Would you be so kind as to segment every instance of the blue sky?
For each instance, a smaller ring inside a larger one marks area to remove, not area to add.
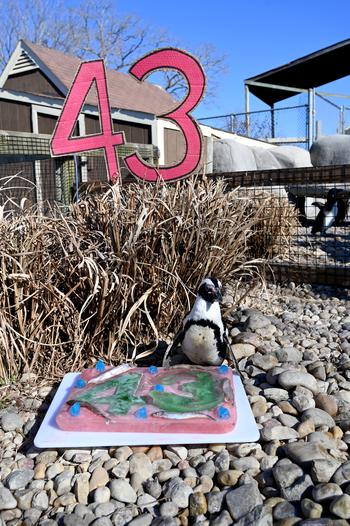
[[[158,0],[130,0],[118,3],[118,10],[123,13],[135,13],[151,28],[165,28],[174,39],[180,41],[183,48],[191,51],[205,41],[214,44],[219,52],[227,55],[229,72],[218,79],[217,98],[211,105],[201,105],[196,112],[197,116],[207,116],[244,111],[244,79],[286,63],[312,52],[350,37],[350,0],[336,0],[329,2],[322,0],[308,0],[287,2],[283,0],[238,0],[222,1],[174,0],[170,1]],[[350,77],[322,88],[326,91],[334,91],[350,94]],[[252,109],[262,109],[267,107],[251,96]],[[298,98],[288,99],[284,104],[298,104]],[[337,103],[350,106],[350,100],[341,102],[338,98]],[[347,115],[350,122],[350,110]]]

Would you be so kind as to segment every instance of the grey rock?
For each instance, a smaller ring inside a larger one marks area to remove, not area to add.
[[[244,485],[230,491],[226,495],[226,503],[229,511],[233,520],[237,521],[253,510],[257,506],[262,505],[262,498],[258,489],[255,484],[244,484]]]
[[[49,505],[49,501],[47,493],[44,491],[40,491],[34,495],[32,499],[32,505],[33,507],[43,511],[47,509]]]
[[[133,503],[137,501],[137,496],[135,490],[131,486],[127,480],[123,479],[118,479],[116,480],[111,480],[109,488],[110,488],[111,496],[115,499],[121,502],[129,503]]]
[[[94,501],[96,504],[100,504],[108,502],[110,499],[110,494],[111,496],[110,489],[107,487],[100,487],[95,490],[93,496]]]
[[[218,453],[214,459],[214,463],[216,472],[225,471],[229,469],[230,465],[230,457],[228,451],[225,449]]]
[[[286,348],[282,348],[277,350],[275,354],[279,362],[296,362],[298,363],[302,361],[303,357],[303,353],[297,349],[296,349],[292,347],[288,347]]]
[[[113,525],[114,526],[123,526],[131,521],[133,517],[133,513],[131,508],[126,507],[118,510],[113,514],[111,518]]]
[[[160,483],[162,483],[172,478],[177,477],[180,475],[180,470],[176,468],[168,470],[164,471],[163,471],[157,474],[157,477]]]
[[[274,402],[280,402],[278,401],[288,400],[289,396],[289,395],[288,391],[283,389],[277,388],[268,388],[264,389],[264,395],[267,400],[270,400]]]
[[[91,523],[91,526],[113,526],[111,519],[105,516],[98,518]]]
[[[173,502],[169,501],[170,502],[166,502],[162,503],[159,509],[160,515],[163,517],[174,517],[178,514],[179,510],[178,506]]]
[[[94,510],[94,513],[97,518],[99,517],[103,517],[111,515],[115,510],[115,504],[112,502],[104,502],[99,504],[98,504]]]
[[[306,387],[308,389],[314,394],[318,394],[319,388],[316,380],[311,374],[299,371],[286,371],[281,373],[278,377],[278,383],[284,388],[288,390],[300,386]]]
[[[297,411],[301,413],[311,408],[315,408],[315,402],[313,398],[308,397],[304,395],[295,395],[297,396],[293,396],[292,403],[292,404],[297,410]]]
[[[63,517],[62,522],[63,526],[84,526],[86,525],[86,521],[84,519],[73,513],[72,514],[68,514]]]
[[[27,523],[33,525],[33,526],[37,524],[42,513],[40,510],[32,508],[33,509],[25,510],[23,516],[23,517]],[[82,525],[77,525],[80,526]]]
[[[350,164],[350,135],[328,135],[315,140],[311,146],[310,153],[311,161],[313,166],[341,165],[346,164]]]
[[[215,466],[213,460],[208,460],[208,461],[202,464],[201,464],[197,467],[197,471],[200,476],[206,475],[207,476],[211,478],[213,478],[215,474]]]
[[[210,526],[230,526],[232,523],[232,519],[228,511],[225,510],[221,512],[219,516],[218,516],[210,522]]]
[[[111,470],[112,474],[117,478],[126,478],[129,471],[129,461],[123,461],[121,462]]]
[[[296,516],[296,511],[295,506],[288,501],[284,501],[279,503],[273,508],[273,516],[274,520],[281,520]]]
[[[207,497],[208,511],[210,513],[217,513],[221,511],[223,506],[224,499],[227,493],[227,489],[222,491],[214,491],[210,492],[205,496]]]
[[[161,494],[162,490],[161,486],[157,478],[155,479],[149,478],[144,482],[143,487],[146,492],[156,499],[158,499]]]
[[[260,469],[260,465],[258,460],[252,456],[248,456],[250,457],[246,457],[235,459],[230,464],[234,469],[243,471],[244,472],[250,470],[254,471],[254,472],[258,473]]]
[[[343,494],[342,490],[337,484],[333,483],[321,483],[314,487],[312,493],[313,499],[317,502],[321,502],[332,499]]]
[[[139,496],[137,500],[137,505],[141,510],[142,512],[146,510],[149,510],[159,503],[158,502],[152,495],[145,493]]]
[[[66,493],[70,492],[73,473],[70,471],[66,470],[61,473],[55,477],[54,482],[54,488],[58,496],[64,495]]]
[[[308,474],[305,474],[298,479],[290,486],[286,488],[281,488],[281,496],[289,501],[300,501],[304,495],[313,485],[311,478]]]
[[[22,510],[26,510],[31,508],[32,496],[33,498],[34,490],[32,489],[25,489],[23,490],[17,490],[14,494],[15,497],[17,502],[17,507]]]
[[[284,450],[287,456],[292,460],[298,464],[302,466],[306,466],[315,460],[324,459],[328,459],[329,457],[327,454],[326,450],[317,444],[313,443],[299,442],[293,442],[295,443],[290,443],[284,446]]]
[[[223,172],[227,172],[247,170],[256,170],[256,163],[254,155],[250,148],[234,140],[228,139],[222,139],[213,141],[213,173]]]
[[[264,423],[261,431],[261,435],[262,439],[266,441],[279,440],[283,440],[294,439],[300,437],[297,431],[291,428],[281,425],[280,422],[271,419]]]
[[[185,484],[179,477],[177,477],[168,482],[166,488],[164,492],[164,496],[168,499],[172,501],[180,508],[184,508],[188,507],[189,500],[189,496],[193,493],[193,489]]]
[[[152,476],[153,472],[152,464],[150,460],[145,453],[137,453],[130,456],[129,461],[129,470],[130,474],[136,473],[144,480],[146,480]]]
[[[350,461],[343,463],[338,469],[337,469],[332,478],[332,481],[339,485],[341,485],[349,481],[350,479]]]
[[[334,474],[341,464],[341,462],[332,458],[327,459],[322,459],[313,461],[311,471],[311,477],[315,483],[322,483],[329,482]]]
[[[138,516],[128,523],[129,526],[149,526],[151,523],[153,519],[153,516],[149,513],[145,513],[143,514]]]
[[[313,432],[308,435],[308,442],[311,443],[317,443],[327,449],[338,449],[339,444],[338,444],[337,440],[334,439],[329,436],[329,434],[319,431],[315,431],[317,432]]]
[[[275,480],[279,488],[285,488],[292,485],[293,483],[303,475],[303,470],[297,465],[293,463],[287,459],[282,459],[273,466],[272,471]]]
[[[1,426],[4,431],[7,432],[18,430],[22,430],[24,423],[23,418],[16,412],[10,412],[10,411],[4,413],[1,418]]]
[[[326,426],[329,428],[331,428],[335,426],[335,422],[333,418],[326,412],[321,409],[315,408],[310,408],[303,412],[302,417],[302,421],[309,419],[313,420],[314,423],[316,428],[322,426]]]
[[[6,486],[11,490],[21,489],[26,487],[26,486],[33,478],[34,474],[34,470],[28,469],[23,470],[16,470],[11,473],[6,479]]]
[[[3,510],[7,510],[16,508],[17,504],[17,502],[10,491],[6,488],[0,486],[0,511]]]
[[[272,513],[270,509],[261,505],[255,507],[252,511],[245,515],[245,516],[235,523],[235,526],[273,526],[273,520]]]
[[[333,500],[330,505],[330,511],[335,515],[343,519],[350,519],[350,496],[346,494],[343,495],[338,497]]]

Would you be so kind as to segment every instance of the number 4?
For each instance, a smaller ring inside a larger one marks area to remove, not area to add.
[[[123,132],[114,133],[113,131],[108,96],[106,76],[103,60],[97,60],[95,61],[83,62],[80,66],[67,97],[60,117],[56,125],[51,143],[51,151],[54,156],[65,155],[71,153],[84,152],[103,148],[105,153],[107,163],[108,175],[110,181],[115,182],[119,175],[119,166],[115,146],[125,143]],[[84,103],[87,95],[93,82],[95,82],[97,91],[101,126],[102,133],[83,137],[72,137],[73,131]]]

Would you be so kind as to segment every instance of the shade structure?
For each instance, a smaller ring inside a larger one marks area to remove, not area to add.
[[[296,90],[305,90],[312,89],[344,77],[350,74],[350,39],[347,39],[278,67],[245,80],[245,84],[249,87],[249,91],[270,106],[295,95],[297,91],[291,91],[283,88],[296,88]],[[267,84],[270,86],[262,86],[258,83]]]

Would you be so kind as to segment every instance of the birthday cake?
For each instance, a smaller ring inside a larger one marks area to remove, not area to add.
[[[231,432],[236,424],[236,412],[232,369],[224,365],[217,367],[203,367],[191,365],[181,365],[168,368],[158,368],[154,366],[146,368],[133,367],[126,365],[107,368],[100,361],[95,368],[84,370],[76,379],[56,417],[56,422],[59,428],[67,431],[96,432],[191,433],[213,434]]]

